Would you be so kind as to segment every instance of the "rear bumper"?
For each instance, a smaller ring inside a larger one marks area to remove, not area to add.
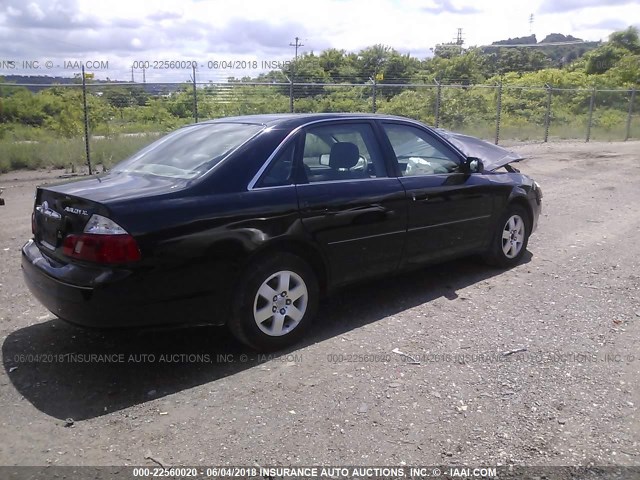
[[[105,268],[90,268],[69,264],[61,265],[44,255],[31,239],[22,249],[22,270],[25,281],[32,294],[51,312],[65,321],[82,326],[98,328],[116,328],[182,324],[224,324],[227,317],[221,312],[213,312],[209,307],[216,304],[209,295],[203,295],[182,299],[151,298],[143,278],[138,277],[130,271]]]

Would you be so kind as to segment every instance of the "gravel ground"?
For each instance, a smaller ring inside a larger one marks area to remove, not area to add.
[[[235,343],[223,328],[115,333],[80,330],[55,319],[28,292],[20,275],[20,247],[29,236],[34,185],[51,180],[62,172],[16,172],[0,176],[7,206],[0,207],[0,333],[4,367],[0,374],[0,465],[157,465],[317,465],[640,465],[639,381],[640,285],[639,254],[640,142],[621,143],[572,143],[517,145],[513,148],[531,157],[518,167],[541,183],[544,194],[543,216],[523,264],[508,271],[493,270],[469,259],[351,288],[324,302],[308,342],[277,356],[257,356]]]

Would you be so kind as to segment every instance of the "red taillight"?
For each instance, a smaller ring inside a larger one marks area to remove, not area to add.
[[[131,235],[127,234],[88,234],[84,233],[79,235],[69,235],[64,239],[63,246],[63,251],[65,255],[69,257],[87,261],[105,264],[115,264],[132,262],[140,260],[141,256],[137,243]]]

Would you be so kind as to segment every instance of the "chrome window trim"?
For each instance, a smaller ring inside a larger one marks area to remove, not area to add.
[[[274,150],[248,184],[247,188],[248,192],[255,189],[270,188],[274,187],[256,187],[256,185],[262,175],[270,165],[274,159],[293,137],[303,129],[312,125],[330,122],[334,122],[343,123],[356,121],[367,122],[381,120],[376,117],[365,116],[361,117],[343,117],[314,120],[300,125],[292,130],[285,138]],[[320,183],[329,183],[333,181],[327,181],[323,182],[313,182],[313,184]],[[378,178],[397,178],[395,177],[375,177]],[[371,180],[369,179],[360,179],[363,180]],[[293,182],[291,185],[295,185]]]
[[[292,183],[290,184],[280,185],[276,185],[261,187],[255,187],[257,188],[250,190],[253,191],[253,190],[260,191],[264,191],[274,189],[280,189],[290,187],[296,187],[297,185]]]
[[[301,184],[297,184],[296,186],[318,185],[323,184],[336,183],[359,182],[367,181],[386,180],[397,180],[399,177],[370,177],[368,178],[349,179],[339,180],[326,180],[314,182],[310,182]]]
[[[294,184],[294,183],[283,185],[278,185],[261,187],[257,187],[252,190],[258,191],[267,190],[271,189],[289,187],[302,187],[332,183],[362,182],[363,181],[388,180],[398,180],[400,177],[373,177],[369,178],[356,179],[334,180],[329,180],[316,182],[302,183]]]

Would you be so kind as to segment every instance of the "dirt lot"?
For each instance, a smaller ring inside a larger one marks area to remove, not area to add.
[[[0,208],[0,331],[4,369],[0,373],[0,465],[155,465],[153,459],[166,465],[424,465],[640,465],[640,268],[640,142],[619,143],[564,143],[513,147],[531,157],[519,167],[543,185],[544,212],[523,264],[503,273],[467,259],[350,289],[324,303],[308,342],[275,358],[259,357],[236,344],[223,328],[114,334],[80,330],[55,319],[27,292],[20,273],[20,247],[29,236],[34,185],[53,179],[58,172],[19,172],[0,176],[7,205]],[[392,350],[410,355],[418,364]]]

